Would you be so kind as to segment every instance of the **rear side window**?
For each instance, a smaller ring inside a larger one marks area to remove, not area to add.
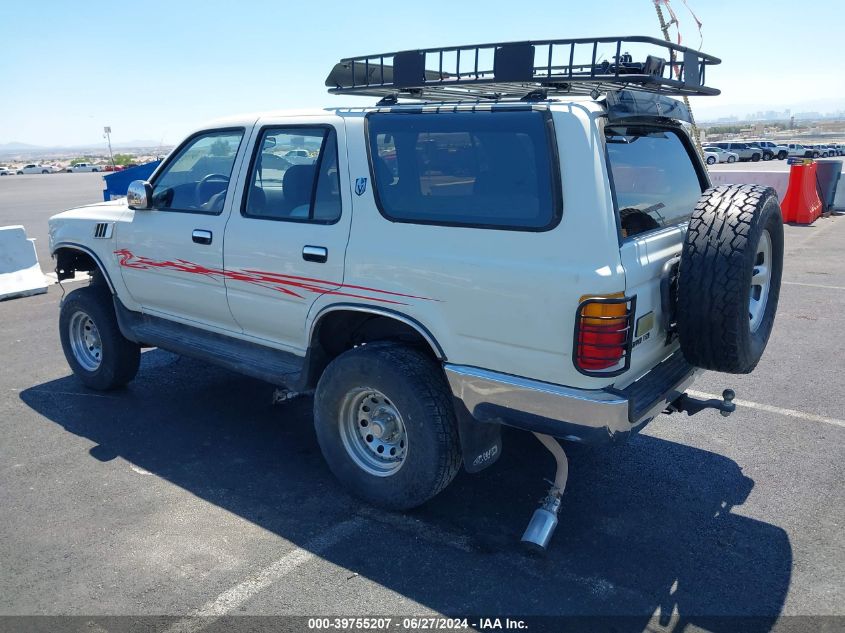
[[[302,127],[265,128],[257,145],[242,211],[243,216],[262,219],[330,224],[336,222],[341,216],[341,206],[336,133],[333,127],[306,128]]]
[[[697,172],[688,150],[675,131],[618,126],[606,127],[606,145],[620,219],[622,237],[629,237],[652,230],[688,221],[703,189]]]
[[[368,116],[368,130],[375,189],[380,210],[391,221],[520,230],[547,230],[559,223],[561,209],[559,182],[547,116],[544,112],[526,110],[510,112],[385,113]]]

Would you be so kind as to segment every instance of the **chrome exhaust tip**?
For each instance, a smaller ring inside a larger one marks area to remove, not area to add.
[[[538,433],[533,433],[537,438],[554,456],[556,464],[555,479],[545,498],[541,501],[541,506],[534,513],[521,538],[521,542],[534,552],[543,553],[547,550],[550,541],[558,524],[558,516],[561,504],[561,500],[566,484],[568,476],[568,461],[564,451],[559,442],[553,437]]]
[[[520,541],[531,549],[536,551],[545,552],[556,528],[558,524],[558,520],[557,515],[543,508],[538,508],[534,513]]]

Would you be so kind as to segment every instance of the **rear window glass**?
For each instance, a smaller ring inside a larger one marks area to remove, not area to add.
[[[613,126],[606,128],[607,151],[612,175],[623,237],[628,237],[663,227],[688,221],[702,191],[702,186],[688,151],[677,134],[670,130]]]
[[[510,112],[400,113],[373,114],[367,119],[375,187],[382,213],[391,220],[418,223],[535,230],[548,229],[557,224],[561,214],[556,175],[553,171],[551,146],[544,113],[536,111]]]

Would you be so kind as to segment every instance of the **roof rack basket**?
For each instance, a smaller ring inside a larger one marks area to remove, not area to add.
[[[628,36],[496,43],[404,51],[346,58],[337,63],[325,81],[330,93],[391,98],[397,97],[438,101],[495,101],[509,99],[536,99],[558,94],[595,96],[624,88],[667,95],[719,95],[719,90],[705,85],[706,66],[719,64],[721,60],[713,56],[666,41],[644,36]],[[629,52],[632,48],[645,55],[643,61],[635,62]],[[605,59],[609,52],[613,61]]]

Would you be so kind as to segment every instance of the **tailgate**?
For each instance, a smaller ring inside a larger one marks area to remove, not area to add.
[[[616,382],[620,387],[632,382],[675,351],[678,347],[677,339],[668,340],[668,326],[673,315],[664,313],[662,297],[662,280],[671,274],[670,268],[677,263],[683,242],[685,227],[681,225],[642,235],[623,243],[620,254],[626,277],[626,296],[637,296],[630,370]]]

